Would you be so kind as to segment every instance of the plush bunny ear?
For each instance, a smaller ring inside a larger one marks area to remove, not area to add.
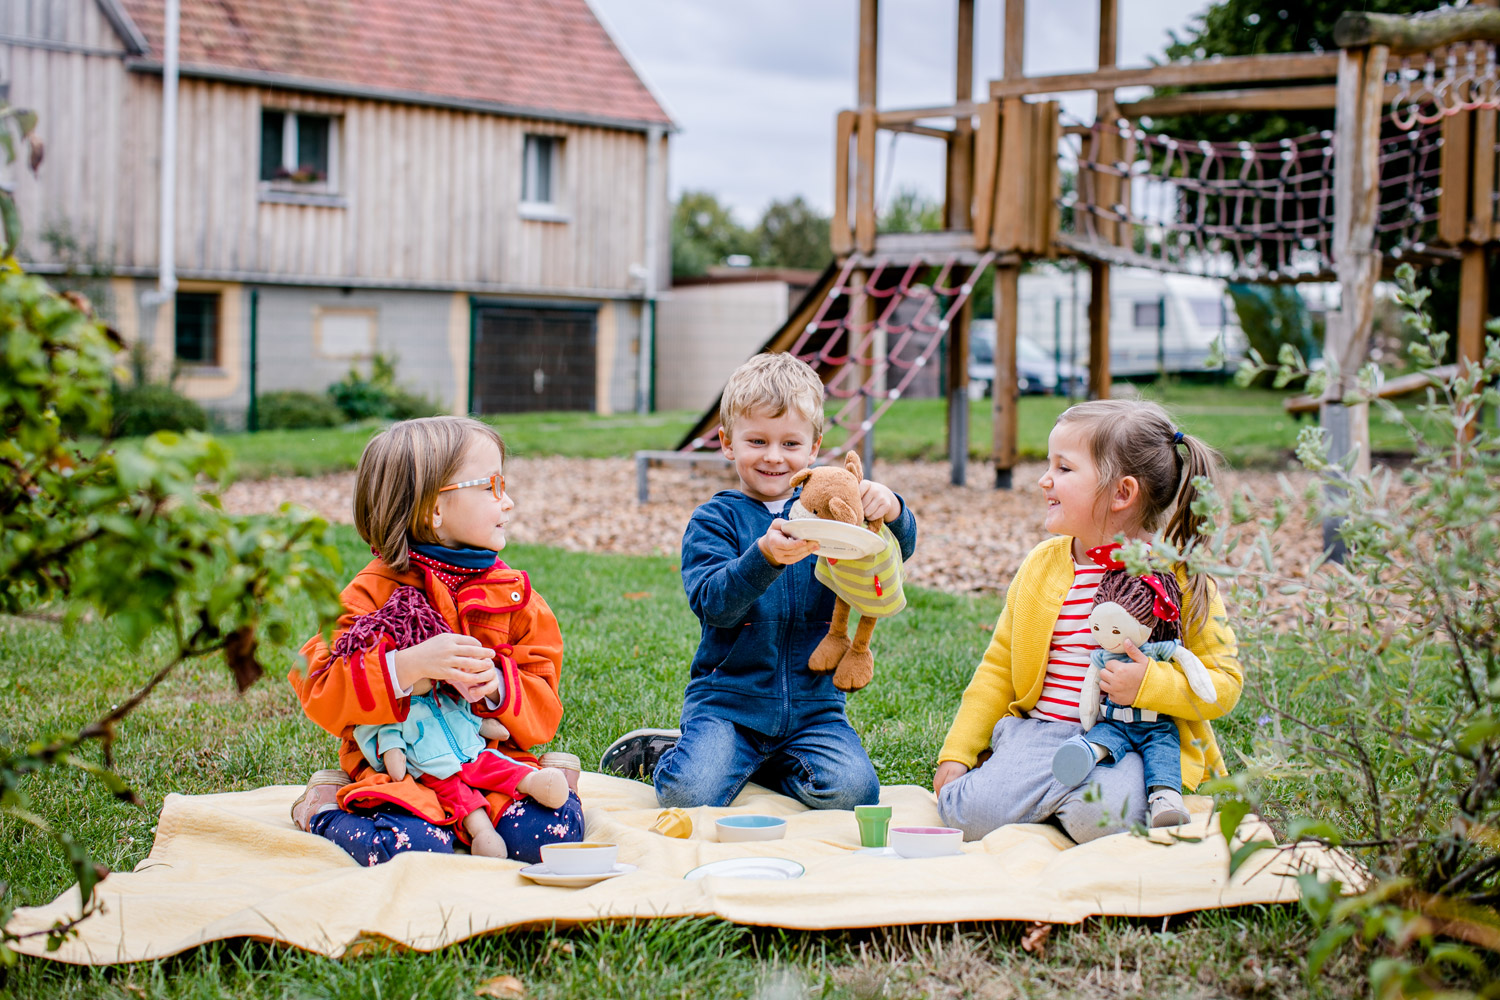
[[[809,468],[797,472],[790,481],[790,486],[793,488],[800,486],[810,478],[813,471]]]
[[[856,451],[851,450],[846,454],[845,461],[845,468],[854,475],[857,480],[864,480],[862,462],[859,455]]]

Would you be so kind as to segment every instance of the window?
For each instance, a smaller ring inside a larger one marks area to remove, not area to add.
[[[270,182],[280,182],[301,185],[320,185],[331,190],[335,182],[334,120],[331,116],[306,114],[288,111],[263,109],[261,127],[260,180]]]
[[[1205,327],[1217,328],[1223,325],[1228,320],[1222,299],[1197,298],[1190,300],[1190,305],[1198,325]]]
[[[527,204],[544,205],[554,205],[558,199],[558,167],[562,140],[554,136],[526,135],[523,158],[523,179],[522,202]]]
[[[1159,300],[1137,301],[1133,302],[1134,324],[1137,328],[1155,329],[1161,324],[1164,301]]]
[[[175,359],[187,365],[218,366],[220,362],[219,355],[220,295],[216,293],[178,293],[175,302]]]

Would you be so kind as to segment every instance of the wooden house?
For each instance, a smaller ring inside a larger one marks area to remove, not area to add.
[[[27,231],[20,256],[27,267],[47,275],[88,268],[103,276],[103,310],[127,338],[142,338],[180,367],[179,387],[232,422],[246,413],[252,391],[293,388],[319,391],[378,352],[398,356],[399,380],[462,413],[576,408],[606,412],[634,408],[647,387],[656,275],[668,274],[667,142],[673,123],[583,0],[181,0],[179,83],[170,241],[162,240],[164,0],[0,0],[0,72],[12,103],[37,110],[48,156],[38,177],[13,171]],[[177,293],[156,304],[163,242],[173,243]]]

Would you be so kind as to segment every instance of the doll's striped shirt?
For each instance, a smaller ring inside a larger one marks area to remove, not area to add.
[[[1105,568],[1094,564],[1075,564],[1073,583],[1066,595],[1051,639],[1043,688],[1036,705],[1027,715],[1032,718],[1076,723],[1080,721],[1079,701],[1084,676],[1088,668],[1090,651],[1096,647],[1089,630],[1087,620]]]

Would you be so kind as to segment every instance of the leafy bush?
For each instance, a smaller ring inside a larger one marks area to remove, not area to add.
[[[1358,854],[1370,874],[1366,885],[1340,886],[1302,877],[1304,905],[1324,930],[1308,956],[1313,976],[1333,950],[1349,942],[1372,949],[1370,973],[1375,996],[1478,995],[1465,987],[1495,981],[1500,970],[1500,637],[1500,445],[1495,428],[1479,420],[1480,407],[1500,407],[1500,340],[1490,338],[1484,364],[1466,366],[1451,384],[1434,378],[1418,419],[1379,399],[1385,418],[1402,426],[1418,457],[1409,469],[1354,475],[1351,462],[1331,467],[1319,429],[1304,430],[1297,457],[1323,481],[1303,495],[1288,491],[1248,534],[1220,536],[1211,558],[1239,573],[1232,599],[1239,608],[1261,608],[1272,593],[1298,596],[1299,605],[1279,615],[1250,615],[1237,622],[1246,674],[1260,677],[1263,726],[1246,770],[1221,786],[1227,811],[1255,807],[1284,818],[1285,838],[1341,846]],[[1316,559],[1308,566],[1285,565],[1276,537],[1299,508],[1309,519],[1335,518],[1347,550],[1343,565]],[[1430,368],[1445,355],[1448,337],[1433,330],[1410,266],[1401,267],[1398,298],[1418,335],[1409,352],[1419,367]],[[1283,352],[1282,364],[1258,370],[1309,377],[1315,392],[1324,373],[1310,373],[1294,352]],[[1300,665],[1298,685],[1278,690],[1269,662],[1280,656]],[[1369,399],[1374,372],[1366,368],[1356,400]],[[1238,500],[1230,506],[1245,523],[1251,508]]]
[[[353,421],[375,418],[400,420],[435,415],[443,411],[437,404],[421,395],[396,385],[396,358],[378,353],[372,360],[372,373],[368,379],[356,369],[351,369],[344,379],[330,386],[328,392],[330,398],[348,420]]]
[[[208,416],[200,405],[176,392],[170,385],[149,382],[125,387],[116,382],[111,393],[111,407],[113,414],[111,434],[118,437],[140,437],[159,431],[204,431],[208,429]]]
[[[334,427],[345,423],[345,415],[327,396],[298,390],[283,390],[260,394],[257,398],[257,427],[262,430],[287,430]]]

